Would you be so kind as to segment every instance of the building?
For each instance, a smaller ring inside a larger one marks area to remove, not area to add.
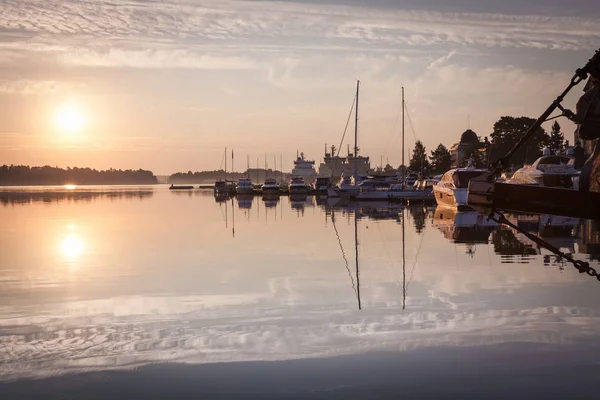
[[[480,160],[487,162],[487,151],[489,144],[487,137],[482,142],[475,132],[469,129],[462,133],[460,142],[456,143],[449,149],[452,161],[452,168],[464,166],[466,162],[466,158],[476,151],[480,154]]]

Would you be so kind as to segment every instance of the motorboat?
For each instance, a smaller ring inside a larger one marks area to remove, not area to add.
[[[177,185],[171,184],[169,188],[171,190],[179,190],[188,189],[192,189],[195,188],[191,185]]]
[[[318,177],[315,182],[314,185],[314,190],[315,194],[320,195],[327,195],[329,187],[331,186],[331,182],[330,178],[326,177]]]
[[[465,168],[458,168],[452,169],[443,174],[441,179],[433,187],[433,191],[437,204],[443,206],[454,207],[459,209],[468,207],[467,200],[469,181],[484,174],[489,173],[487,169],[475,168],[470,165]]]
[[[293,177],[291,182],[289,186],[289,191],[290,195],[306,195],[310,192],[310,188],[305,182],[302,176],[295,176],[297,177]]]
[[[532,164],[524,167],[516,171],[511,178],[505,183],[521,185],[529,185],[551,187],[555,187],[574,188],[574,179],[581,173],[574,168],[574,158],[566,155],[550,155],[546,148],[543,156],[539,158]]]
[[[236,194],[240,195],[243,194],[253,194],[254,192],[254,186],[252,180],[249,178],[242,178],[238,180],[236,187]]]
[[[262,186],[262,191],[263,195],[266,194],[277,194],[277,196],[280,192],[280,186],[278,182],[277,182],[275,178],[267,178]]]
[[[343,172],[339,182],[337,186],[328,188],[328,196],[331,197],[354,198],[359,194],[360,190],[360,184],[361,178],[357,176],[356,177]]]
[[[217,195],[221,196],[234,194],[236,191],[235,183],[230,181],[222,180],[216,180],[214,186],[214,191],[215,195]]]

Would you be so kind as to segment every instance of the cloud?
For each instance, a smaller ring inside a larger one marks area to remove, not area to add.
[[[79,88],[83,87],[83,84],[73,84],[60,81],[47,80],[16,79],[18,80],[0,80],[0,93],[28,95],[41,94],[48,94],[72,89],[76,87]]]
[[[452,50],[450,53],[435,60],[431,63],[428,65],[427,69],[434,69],[442,65],[447,62],[450,58],[456,54],[457,52],[456,50]]]
[[[0,28],[5,38],[11,32],[19,32],[19,36],[11,39],[25,43],[44,41],[50,46],[48,38],[54,38],[58,43],[85,44],[92,47],[100,43],[118,47],[135,44],[141,48],[151,48],[157,45],[184,47],[202,46],[218,43],[223,49],[248,50],[266,45],[277,46],[282,49],[289,45],[295,46],[334,45],[348,48],[357,45],[366,45],[374,49],[398,46],[433,46],[437,45],[530,48],[565,50],[593,48],[600,37],[597,27],[599,22],[595,18],[444,12],[338,5],[313,4],[310,8],[295,3],[255,1],[249,2],[227,0],[221,1],[204,0],[199,2],[177,1],[153,2],[150,7],[145,1],[132,1],[119,6],[100,1],[78,2],[72,1],[58,2],[33,0],[24,4],[17,0],[7,0],[0,5]]]
[[[241,56],[204,54],[185,49],[118,49],[110,48],[105,51],[91,50],[82,48],[66,52],[61,58],[64,63],[72,65],[95,67],[117,67],[140,68],[177,68],[229,70],[234,69],[256,69],[259,65],[248,58]]]

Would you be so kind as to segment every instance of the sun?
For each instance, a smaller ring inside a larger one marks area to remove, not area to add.
[[[63,132],[70,133],[74,133],[78,132],[83,128],[84,124],[84,116],[80,107],[76,102],[70,102],[64,104],[56,111],[55,120],[58,128]]]

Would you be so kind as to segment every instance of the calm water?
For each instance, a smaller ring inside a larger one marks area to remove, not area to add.
[[[0,189],[0,395],[20,398],[52,394],[77,397],[183,396],[204,394],[237,397],[396,397],[401,394],[463,398],[487,395],[526,397],[531,394],[592,395],[600,365],[600,282],[577,271],[528,240],[522,233],[487,222],[478,214],[423,206],[402,207],[384,204],[323,204],[315,198],[264,200],[258,197],[217,202],[210,191],[173,192],[161,187],[125,187]],[[581,220],[512,215],[511,221],[597,267],[600,254],[600,236],[595,224]]]

